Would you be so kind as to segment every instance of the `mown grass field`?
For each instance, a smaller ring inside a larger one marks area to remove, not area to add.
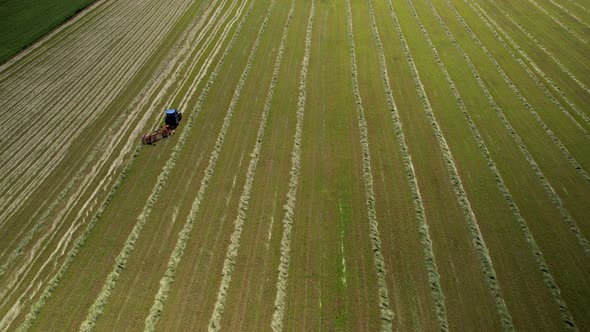
[[[167,0],[111,0],[96,2],[49,35],[0,66],[1,119],[6,129],[0,148],[0,331],[33,331],[206,330],[413,331],[590,330],[590,72],[590,4],[585,0],[345,0]],[[140,144],[141,135],[160,126],[167,106],[183,111],[183,119],[175,134],[148,147]],[[18,36],[12,40],[29,38],[23,29]]]

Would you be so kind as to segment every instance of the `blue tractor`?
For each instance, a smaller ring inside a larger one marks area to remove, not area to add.
[[[174,133],[174,131],[177,127],[182,118],[182,113],[177,111],[176,109],[168,109],[165,113],[165,126],[161,127],[157,130],[150,133],[142,136],[142,144],[151,144]]]

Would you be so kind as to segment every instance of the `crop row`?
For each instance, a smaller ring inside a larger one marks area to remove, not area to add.
[[[315,0],[312,0],[311,7],[306,29],[305,46],[299,83],[299,91],[297,103],[297,119],[292,153],[291,156],[291,167],[289,185],[289,189],[287,193],[287,201],[284,207],[285,214],[282,221],[283,227],[283,233],[281,241],[280,254],[280,262],[278,267],[277,290],[274,306],[275,309],[272,316],[271,327],[273,331],[282,331],[283,329],[287,292],[287,284],[290,260],[291,242],[291,234],[296,204],[297,189],[298,187],[301,163],[301,148],[303,132],[303,122],[305,113],[307,76],[310,59],[313,26],[315,11]]]
[[[414,209],[416,213],[415,217],[417,222],[424,254],[429,283],[431,292],[435,306],[437,319],[441,330],[448,331],[448,323],[444,298],[437,265],[424,206],[416,174],[405,136],[398,109],[393,94],[390,82],[382,43],[376,22],[372,3],[369,1],[372,32],[378,49],[382,80],[384,87],[386,96],[394,127],[395,135],[401,151],[404,169],[413,199]]]
[[[352,84],[358,123],[360,132],[360,141],[363,157],[363,176],[370,229],[369,237],[371,241],[375,267],[377,272],[379,297],[379,306],[382,330],[392,330],[392,322],[394,318],[394,313],[391,308],[388,292],[389,293],[385,278],[386,270],[385,263],[381,249],[381,240],[379,232],[376,208],[375,203],[375,196],[373,182],[367,124],[359,88],[352,16],[352,11],[350,0],[347,0],[347,17],[349,48],[351,64]]]
[[[216,143],[209,160],[209,164],[206,170],[196,197],[191,208],[191,211],[183,228],[180,233],[175,247],[168,262],[167,268],[160,282],[160,287],[155,296],[154,302],[145,321],[145,330],[154,330],[155,326],[159,319],[173,281],[177,267],[180,262],[196,218],[196,214],[199,208],[210,178],[214,171],[217,159],[223,145],[223,139],[229,125],[236,104],[250,69],[251,63],[258,46],[259,39],[252,48],[245,68],[233,96],[221,129],[218,135]],[[233,47],[243,27],[253,8],[255,1],[252,1],[246,13],[242,18],[230,42],[218,63],[198,100],[195,112],[200,112],[206,97],[211,87],[218,75],[221,67],[225,59]]]
[[[18,287],[24,280],[24,278],[18,276],[23,273],[27,273],[32,267],[33,259],[36,259],[34,252],[29,255],[29,259],[25,264],[29,264],[28,267],[25,265],[16,270],[16,274],[11,276],[11,279],[8,280],[10,287],[6,287],[5,290],[14,293]],[[69,229],[59,242],[58,248],[51,253],[50,257],[42,266],[40,270],[44,269],[48,265],[49,261],[53,259],[55,254],[59,251],[62,251],[61,255],[64,255],[66,245],[71,239],[72,233],[83,223],[78,223],[78,226],[72,224]],[[17,314],[22,306],[22,299],[25,298],[25,294],[31,288],[30,285],[27,291],[23,292],[19,299],[15,303],[9,311],[13,314]],[[47,235],[51,235],[51,239],[57,234],[52,233],[50,234],[45,234],[41,240],[43,240]],[[40,277],[40,271],[34,276],[34,280]],[[34,248],[35,250],[39,251],[39,243],[37,243]],[[64,249],[60,249],[59,246],[64,246]],[[39,291],[35,287],[34,292]],[[40,249],[44,250],[47,245]],[[72,201],[72,197],[68,203],[68,204]],[[6,295],[5,291],[2,296]],[[3,305],[3,307],[6,303],[6,300]],[[111,169],[114,168],[112,164]],[[103,160],[104,163],[107,160]],[[53,226],[57,224],[55,222]],[[33,295],[28,296],[32,297]]]
[[[434,130],[435,136],[442,151],[458,202],[462,209],[470,230],[472,238],[472,242],[478,254],[482,267],[482,271],[486,276],[487,283],[496,303],[497,310],[501,318],[504,329],[509,330],[514,330],[511,316],[505,303],[492,261],[487,247],[461,180],[451,152],[433,112],[427,95],[422,83],[403,32],[399,23],[391,1],[389,1],[390,13],[401,41],[403,52],[408,63],[414,80],[416,89],[422,102],[423,108]]]
[[[476,141],[480,150],[486,161],[489,168],[493,175],[499,189],[510,208],[512,213],[528,244],[534,256],[545,283],[552,295],[553,299],[559,307],[566,326],[575,326],[572,314],[561,296],[560,290],[546,262],[544,256],[534,238],[513,197],[505,183],[478,129],[464,103],[462,98],[430,37],[429,33],[420,20],[412,1],[408,0],[412,15],[418,24],[444,76],[456,99],[458,108],[462,113],[468,124],[472,136]]]
[[[246,181],[244,185],[243,192],[239,200],[238,215],[234,223],[235,228],[231,236],[231,241],[228,247],[225,261],[223,265],[222,278],[212,316],[209,323],[209,330],[218,331],[221,327],[220,323],[233,272],[235,267],[242,232],[247,213],[250,196],[260,155],[275,88],[278,78],[289,30],[295,7],[295,1],[292,0],[278,51],[276,58],[271,81],[268,91],[263,112],[261,117],[255,145],[251,154],[251,158],[246,176]]]
[[[431,5],[431,9],[452,43],[464,58],[478,84],[486,96],[489,103],[499,117],[505,127],[534,172],[551,200],[556,206],[561,216],[566,223],[575,235],[580,243],[586,254],[590,255],[590,245],[587,239],[583,236],[569,212],[565,207],[561,199],[551,185],[528,150],[521,137],[512,126],[501,109],[496,102],[483,81],[479,73],[473,64],[470,58],[457,42],[447,26],[442,19],[435,7]],[[449,1],[447,4],[472,37],[475,36],[473,32],[466,24],[463,19]]]
[[[123,72],[121,68],[130,68],[124,79],[112,80],[108,84],[104,84],[98,95],[91,98],[86,97],[79,101],[82,109],[96,107],[100,110],[93,112],[71,112],[66,121],[62,121],[59,127],[69,131],[67,136],[63,138],[63,130],[52,130],[55,125],[51,121],[58,121],[62,116],[57,116],[40,128],[37,135],[43,135],[37,138],[31,138],[31,142],[37,142],[40,146],[33,144],[20,145],[20,153],[6,164],[3,172],[6,176],[3,181],[4,185],[12,184],[18,180],[20,184],[19,188],[24,188],[17,197],[10,193],[15,187],[13,186],[4,197],[7,201],[12,198],[11,206],[3,212],[10,213],[16,210],[40,182],[44,180],[63,158],[68,150],[68,146],[75,142],[78,136],[101,112],[116,95],[123,85],[131,78],[131,74],[140,68],[147,59],[151,51],[146,52],[138,59],[131,59],[130,53],[135,49],[127,48],[121,48],[113,57],[125,59],[124,61],[120,61],[109,70],[104,70],[98,75],[99,79],[107,80],[110,70],[118,70]],[[62,111],[68,108],[65,102],[69,104],[73,102],[62,96],[62,102],[49,106],[50,110],[56,109]],[[148,30],[144,37],[136,39],[137,47],[146,43],[145,36],[150,34]],[[79,84],[85,87],[81,95],[93,95],[86,92],[92,84]],[[25,187],[18,178],[32,178]],[[167,31],[159,23],[150,29]],[[21,163],[26,163],[32,165],[26,169],[17,166]],[[58,140],[62,143],[59,145],[53,143]],[[163,38],[165,33],[161,33],[159,38]]]

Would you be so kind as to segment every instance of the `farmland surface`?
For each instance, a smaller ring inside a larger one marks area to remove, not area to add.
[[[223,330],[228,331],[411,331],[590,330],[590,0],[100,0],[0,66],[0,120],[4,128],[0,148],[0,331],[155,331]],[[184,116],[173,136],[142,146],[141,136],[162,126],[164,109],[177,108]]]

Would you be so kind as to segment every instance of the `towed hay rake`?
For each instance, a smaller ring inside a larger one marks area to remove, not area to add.
[[[182,113],[177,111],[176,109],[168,109],[165,113],[165,126],[158,129],[148,134],[144,134],[141,140],[143,144],[152,144],[157,141],[161,139],[165,138],[173,134],[175,130],[182,118]]]

